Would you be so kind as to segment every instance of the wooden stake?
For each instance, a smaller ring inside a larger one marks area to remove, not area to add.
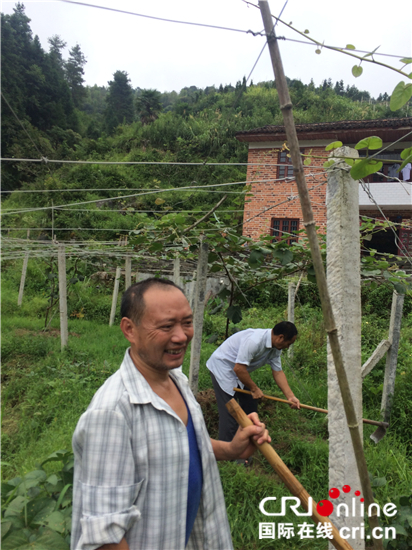
[[[202,339],[203,321],[205,302],[205,296],[207,280],[208,254],[208,245],[202,236],[200,243],[197,271],[196,287],[194,305],[194,334],[191,347],[189,383],[192,391],[196,396],[198,389],[198,383],[200,360],[201,343]]]
[[[121,272],[121,268],[117,266],[116,271],[114,286],[112,301],[112,304],[110,317],[109,326],[113,326],[115,318],[119,288]]]
[[[363,443],[346,373],[327,286],[326,277],[321,254],[312,207],[306,182],[292,110],[292,106],[272,18],[267,0],[259,0],[259,5],[263,21],[276,82],[278,95],[281,109],[296,182],[299,194],[304,224],[307,234],[317,281],[325,325],[329,340],[346,417],[353,446],[363,494],[367,509],[374,501],[366,461],[363,449]],[[374,528],[379,527],[379,522],[376,514],[369,518],[369,524],[373,533]],[[375,550],[383,550],[382,540],[373,538]]]
[[[67,293],[66,270],[66,266],[65,249],[64,245],[58,245],[58,264],[59,286],[59,299],[60,321],[61,343],[61,347],[62,349],[67,345],[68,341],[68,330],[67,307]]]
[[[307,512],[309,508],[309,500],[310,496],[302,485],[288,468],[270,444],[266,442],[260,445],[254,441],[255,445],[266,458],[282,481],[294,496],[300,499],[301,504]],[[344,539],[340,535],[338,530],[328,517],[321,516],[316,510],[316,506],[312,506],[312,518],[315,523],[331,523],[333,537],[330,541],[337,550],[353,550],[353,547]],[[241,427],[246,427],[253,424],[253,423],[239,405],[235,399],[231,399],[226,405],[229,412],[234,417]]]

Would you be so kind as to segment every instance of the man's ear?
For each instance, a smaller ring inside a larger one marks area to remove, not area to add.
[[[123,317],[120,323],[120,327],[126,339],[130,342],[135,339],[134,338],[134,329],[135,325],[134,324],[129,318],[125,317]]]

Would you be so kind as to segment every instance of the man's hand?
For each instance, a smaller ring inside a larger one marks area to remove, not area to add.
[[[295,396],[287,398],[289,403],[290,403],[291,408],[296,409],[300,409],[300,403],[299,398],[298,400]]]
[[[251,390],[251,392],[253,399],[261,399],[264,395],[261,389],[257,387],[253,390]]]
[[[264,423],[260,422],[257,413],[251,413],[248,417],[253,421],[254,425],[245,428],[239,427],[230,445],[230,451],[233,456],[232,459],[236,459],[238,458],[245,459],[250,457],[255,452],[256,448],[252,441],[252,439],[259,444],[266,442],[270,443],[271,439],[266,428]]]

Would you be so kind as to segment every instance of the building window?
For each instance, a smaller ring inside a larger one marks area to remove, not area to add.
[[[292,179],[294,178],[292,162],[290,156],[288,156],[288,152],[286,151],[280,151],[278,157],[278,173],[277,178],[279,179],[287,177]]]
[[[278,157],[278,164],[277,177],[278,179],[287,178],[294,179],[293,167],[291,157],[287,155],[291,154],[286,150],[280,150]],[[299,153],[303,154],[305,149],[301,148]]]
[[[274,241],[279,241],[286,236],[290,236],[287,240],[287,244],[298,241],[297,233],[299,229],[299,219],[283,219],[273,218],[271,222],[271,231]]]

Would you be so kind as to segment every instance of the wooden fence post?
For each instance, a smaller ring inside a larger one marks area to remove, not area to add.
[[[288,317],[288,321],[294,323],[295,317],[295,291],[296,287],[294,283],[293,282],[289,282],[288,287],[288,311],[287,309]],[[293,345],[291,345],[288,350],[288,357],[293,358]]]
[[[121,269],[120,267],[116,267],[116,272],[114,286],[112,301],[112,304],[110,317],[109,326],[113,326],[115,318],[119,288]]]
[[[198,383],[200,360],[200,355],[202,338],[203,322],[207,278],[208,258],[208,244],[202,238],[200,242],[197,270],[196,289],[194,303],[194,334],[191,346],[190,368],[189,377],[189,383],[192,391],[196,396],[198,389]]]
[[[128,289],[131,285],[131,256],[127,255],[125,259],[125,289]]]
[[[62,349],[67,345],[68,341],[68,330],[67,307],[67,293],[66,270],[66,264],[65,249],[64,245],[58,245],[58,264],[59,286],[59,301],[60,321],[61,343],[61,347]]]
[[[18,300],[18,306],[22,306],[23,295],[24,289],[27,270],[29,256],[29,252],[25,252],[23,263],[22,272],[19,291]]]

